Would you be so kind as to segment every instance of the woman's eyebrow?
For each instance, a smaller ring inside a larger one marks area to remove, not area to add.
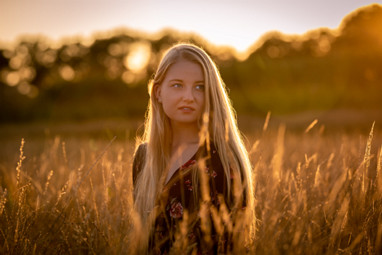
[[[178,82],[183,82],[183,80],[181,79],[172,79],[168,81],[171,82],[175,82],[173,81]],[[204,80],[199,80],[201,81],[196,81],[193,83],[204,83]]]
[[[182,82],[184,80],[178,79],[172,79],[168,81],[170,82],[177,81]]]

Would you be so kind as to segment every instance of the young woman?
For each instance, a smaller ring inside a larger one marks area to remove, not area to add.
[[[141,237],[139,246],[149,253],[162,254],[174,252],[208,254],[227,253],[248,250],[254,237],[255,223],[253,188],[251,166],[237,127],[235,116],[223,82],[215,64],[204,50],[192,44],[178,44],[169,49],[162,58],[154,77],[149,84],[150,98],[142,141],[137,147],[133,164],[133,174],[135,209],[138,214],[142,229],[148,230],[146,238]]]

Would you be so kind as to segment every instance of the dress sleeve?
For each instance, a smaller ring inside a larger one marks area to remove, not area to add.
[[[146,144],[144,143],[145,144],[140,144],[136,150],[134,157],[132,169],[133,185],[135,186],[137,178],[137,177],[142,169],[145,158],[146,150]]]

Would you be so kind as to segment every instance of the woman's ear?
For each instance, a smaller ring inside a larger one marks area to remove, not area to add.
[[[160,104],[162,102],[161,95],[161,86],[159,85],[155,85],[154,88],[154,94]]]

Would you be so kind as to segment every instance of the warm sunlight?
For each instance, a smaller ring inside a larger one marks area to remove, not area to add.
[[[128,54],[124,59],[124,64],[126,68],[134,73],[138,73],[142,71],[147,65],[149,61],[151,49],[149,44],[141,42],[137,42],[139,43],[135,43],[130,46],[130,50]]]
[[[131,0],[0,0],[0,165],[0,254],[147,254],[153,252],[157,254],[382,254],[382,0],[322,0],[318,1],[202,0],[185,1]],[[198,72],[183,64],[184,58],[192,62]],[[180,82],[165,83],[174,79],[173,71]]]
[[[197,33],[216,45],[228,45],[234,47],[241,52],[245,51],[263,35],[270,31],[279,31],[286,34],[300,34],[321,27],[335,28],[339,26],[343,17],[358,8],[376,2],[371,0],[323,1],[248,1],[244,0],[230,1],[209,0],[209,1],[196,0],[191,3],[184,1],[155,1],[151,0],[137,1],[128,0],[122,1],[88,1],[84,0],[72,1],[48,1],[42,0],[24,1],[1,0],[0,9],[4,10],[0,18],[0,24],[7,24],[0,27],[0,43],[10,42],[22,35],[41,34],[56,40],[65,37],[75,36],[90,37],[93,33],[123,27],[153,33],[157,32],[165,28],[171,28],[185,32]]]

